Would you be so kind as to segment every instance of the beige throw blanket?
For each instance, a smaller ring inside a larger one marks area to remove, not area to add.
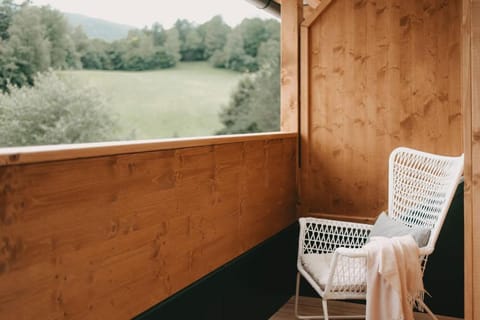
[[[370,242],[363,247],[367,250],[367,293],[366,320],[413,320],[413,304],[416,298],[420,297],[424,293],[418,247],[411,235],[390,238],[378,237],[372,237]]]

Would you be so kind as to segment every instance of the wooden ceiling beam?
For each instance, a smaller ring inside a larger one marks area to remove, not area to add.
[[[305,0],[306,4],[307,4],[314,9],[315,9],[320,5],[322,1],[318,0]]]
[[[332,2],[332,0],[322,0],[320,3],[314,10],[310,15],[306,16],[302,24],[302,26],[309,27],[325,10]]]

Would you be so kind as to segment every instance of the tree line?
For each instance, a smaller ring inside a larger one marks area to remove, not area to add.
[[[70,27],[62,13],[47,6],[39,7],[30,5],[29,0],[19,5],[10,0],[2,0],[0,6],[0,89],[5,92],[9,84],[20,87],[27,84],[32,85],[36,73],[54,69],[86,69],[134,71],[151,70],[174,67],[179,61],[209,61],[214,67],[231,69],[242,72],[253,72],[258,70],[263,63],[262,59],[271,55],[272,44],[279,41],[279,24],[276,20],[246,19],[233,29],[223,21],[222,16],[216,16],[203,24],[197,25],[181,18],[171,28],[166,29],[159,23],[140,29],[131,30],[124,39],[111,42],[88,38],[80,26],[75,28]]]

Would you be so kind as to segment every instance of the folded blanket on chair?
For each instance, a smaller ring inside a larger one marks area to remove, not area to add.
[[[410,234],[405,236],[389,238],[379,237],[372,237],[370,242],[363,247],[367,250],[367,289],[366,320],[413,320],[413,304],[417,298],[421,296],[424,292],[418,246]]]

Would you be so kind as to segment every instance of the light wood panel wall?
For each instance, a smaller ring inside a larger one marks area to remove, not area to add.
[[[302,146],[302,213],[315,212],[353,216],[374,216],[387,207],[387,166],[388,156],[395,147],[402,145],[447,155],[457,155],[463,152],[462,133],[462,112],[460,100],[460,47],[461,1],[429,0],[391,0],[369,1],[333,0],[319,15],[303,24],[302,38],[302,64],[307,74],[302,71],[302,120],[301,124]]]
[[[463,0],[462,26],[462,102],[464,109],[465,162],[465,320],[480,320],[480,307],[478,303],[480,296],[480,232],[480,177],[480,51],[480,0]]]
[[[282,131],[289,131],[298,132],[299,95],[299,75],[298,71],[299,51],[299,25],[302,14],[303,0],[288,0],[281,3],[281,122],[280,126]]]
[[[208,273],[286,227],[295,220],[295,182],[296,136],[280,139],[258,138],[254,141],[241,142],[59,161],[0,166],[0,319],[129,319]]]

